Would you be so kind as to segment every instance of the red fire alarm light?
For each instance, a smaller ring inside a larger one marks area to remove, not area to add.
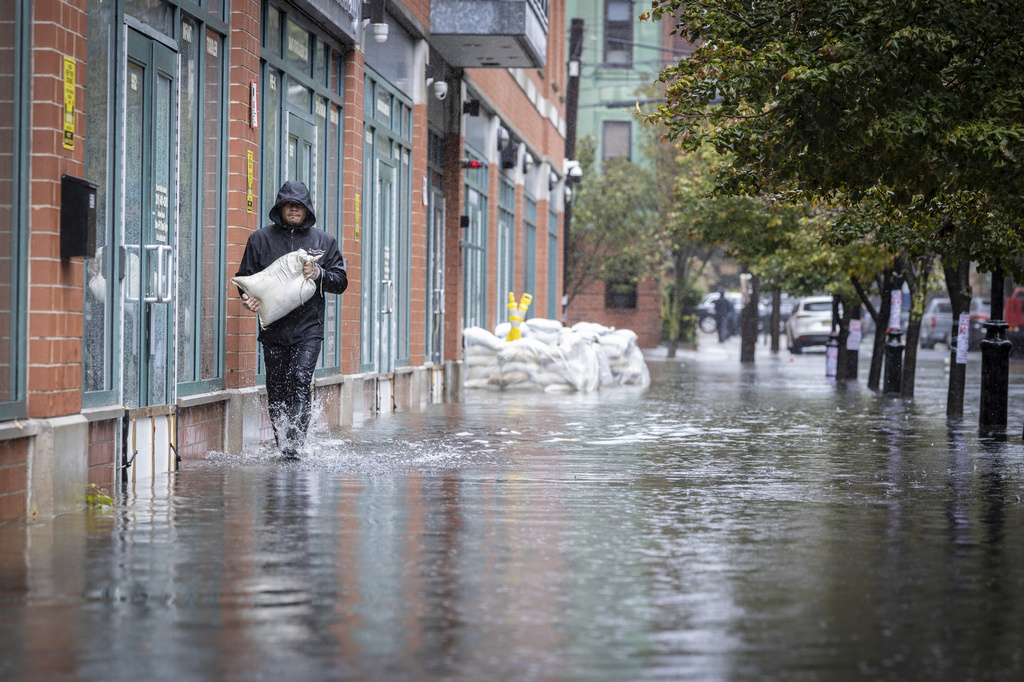
[[[461,162],[462,167],[466,169],[478,169],[483,167],[483,162],[479,160],[475,159],[464,158]]]

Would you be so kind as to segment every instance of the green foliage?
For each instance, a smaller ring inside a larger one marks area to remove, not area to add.
[[[86,494],[86,506],[88,510],[105,511],[111,511],[114,506],[114,500],[95,484],[90,484],[87,489]]]
[[[608,159],[599,170],[595,158],[595,144],[593,138],[587,137],[580,141],[577,155],[583,175],[575,190],[570,229],[570,255],[567,293],[570,301],[597,280],[633,282],[656,271],[658,227],[660,216],[654,177],[650,171],[622,158]]]
[[[672,136],[691,152],[709,145],[728,159],[715,178],[718,193],[800,200],[865,213],[852,219],[830,221],[823,236],[836,245],[867,238],[891,252],[936,250],[953,259],[967,257],[987,265],[998,257],[1024,249],[1022,193],[1024,189],[1024,79],[1020,37],[1024,32],[1024,3],[977,0],[761,0],[757,2],[656,0],[648,17],[672,21],[698,48],[687,58],[662,72],[668,101],[650,119],[667,125]]]

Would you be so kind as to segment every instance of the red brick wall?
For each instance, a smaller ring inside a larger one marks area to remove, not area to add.
[[[250,127],[250,82],[256,80],[263,87],[259,77],[260,30],[261,4],[258,0],[234,0],[231,5],[228,132],[229,137],[228,222],[226,242],[228,270],[232,275],[241,259],[248,236],[260,226],[259,215],[247,213],[247,152],[252,151],[256,160],[254,187],[254,204],[259,205],[258,192],[263,185],[260,180],[258,132]],[[234,388],[254,385],[256,372],[256,337],[252,313],[243,311],[237,289],[226,283],[226,387]]]
[[[89,423],[88,476],[88,483],[101,487],[108,488],[114,484],[118,449],[117,434],[117,420],[108,420]]]
[[[28,491],[27,472],[28,449],[29,439],[22,438],[12,440],[0,441],[0,522],[23,517],[27,514],[27,495]]]
[[[423,188],[427,186],[427,158],[425,142],[428,138],[427,105],[418,104],[413,107],[413,140],[418,146],[412,156],[411,242],[410,305],[410,363],[414,366],[421,365],[425,362],[426,320],[427,295],[430,291],[427,261],[427,210],[422,193]]]
[[[361,196],[363,181],[363,140],[365,63],[363,53],[352,50],[346,63],[345,82],[344,136],[343,238],[340,246],[343,254],[348,260],[348,288],[342,296],[342,340],[342,373],[358,373],[360,369],[361,301],[361,262],[362,246],[361,241],[362,219],[368,199]]]
[[[637,309],[605,309],[605,282],[595,282],[582,294],[575,297],[569,309],[567,320],[569,326],[581,321],[597,323],[620,329],[630,329],[638,335],[637,343],[640,348],[656,348],[660,342],[662,325],[661,320],[661,300],[659,288],[655,280],[645,279],[638,283],[637,294]]]
[[[211,451],[223,452],[227,402],[216,402],[178,410],[177,418],[177,431],[178,455],[184,460],[192,460],[203,459]]]
[[[30,417],[45,418],[78,413],[81,406],[81,350],[83,294],[82,259],[60,260],[60,178],[63,173],[78,177],[84,177],[84,129],[86,30],[86,0],[38,0],[34,4],[32,31],[32,120],[31,143],[29,272],[28,411]],[[71,151],[63,147],[64,56],[76,59],[75,145]]]

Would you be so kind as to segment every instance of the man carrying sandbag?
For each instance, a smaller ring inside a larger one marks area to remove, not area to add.
[[[312,378],[324,336],[325,293],[341,294],[347,289],[347,276],[337,239],[314,226],[316,220],[309,192],[304,183],[289,181],[284,183],[269,214],[273,223],[250,234],[235,278],[248,278],[250,295],[238,286],[244,307],[253,312],[260,313],[260,295],[269,301],[285,285],[277,280],[264,283],[264,290],[257,294],[253,277],[286,256],[294,260],[296,250],[304,250],[301,271],[295,270],[295,277],[304,278],[316,285],[310,298],[293,301],[296,307],[279,319],[261,326],[259,337],[264,352],[268,406],[277,444],[285,458],[296,459],[305,439],[312,413]]]

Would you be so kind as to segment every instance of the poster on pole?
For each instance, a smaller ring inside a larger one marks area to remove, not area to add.
[[[969,340],[969,331],[970,317],[969,313],[961,313],[958,322],[956,360],[956,364],[966,364],[968,360]]]
[[[893,290],[891,296],[891,308],[888,326],[888,329],[899,330],[901,327],[901,312],[903,295],[901,290]]]
[[[846,346],[848,350],[855,351],[859,351],[862,338],[862,324],[861,320],[851,319],[849,323],[849,332]]]
[[[838,345],[829,344],[826,349],[826,377],[835,377],[837,373],[838,361]]]

